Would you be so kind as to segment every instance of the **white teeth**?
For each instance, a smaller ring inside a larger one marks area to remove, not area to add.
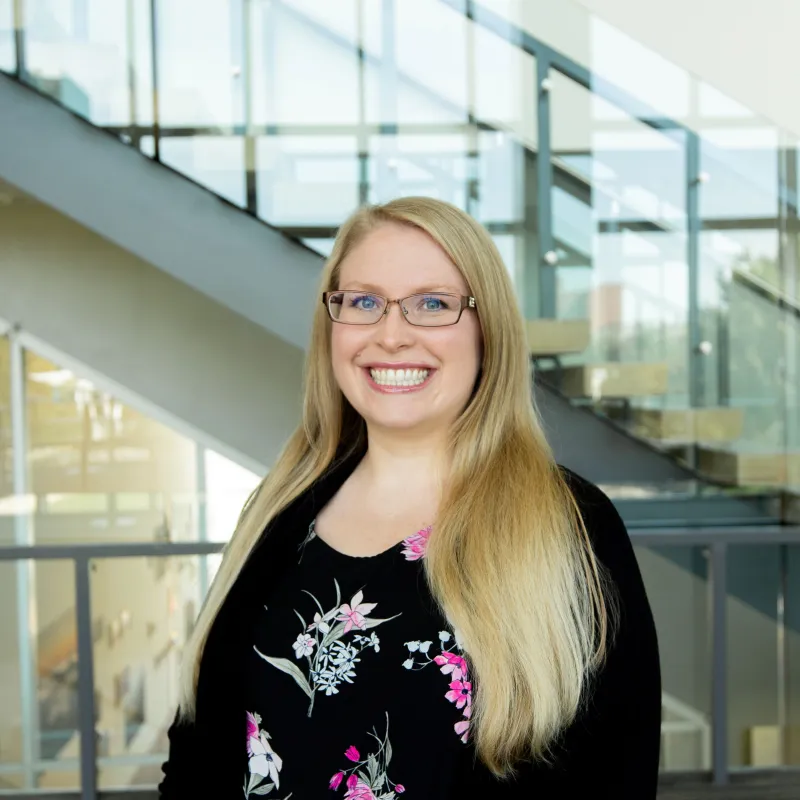
[[[429,374],[429,370],[425,369],[370,369],[370,373],[376,384],[390,386],[413,386],[422,384],[427,378]]]

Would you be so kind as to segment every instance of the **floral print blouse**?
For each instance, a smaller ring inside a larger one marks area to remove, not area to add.
[[[270,588],[252,626],[252,649],[245,669],[246,735],[242,741],[244,797],[291,798],[336,797],[352,800],[388,800],[404,794],[419,798],[447,796],[450,780],[466,757],[472,704],[471,674],[458,634],[445,623],[427,589],[421,565],[431,528],[418,531],[399,544],[372,558],[350,557],[335,550],[316,535],[313,521],[293,565]]]
[[[263,797],[269,800],[387,800],[400,797],[411,800],[549,800],[572,797],[656,800],[660,743],[661,690],[655,626],[630,539],[612,503],[597,487],[564,469],[584,519],[594,551],[616,595],[619,625],[602,668],[592,677],[578,715],[553,743],[550,761],[517,762],[514,776],[499,780],[478,758],[474,747],[473,708],[480,691],[469,656],[433,601],[423,570],[430,529],[412,532],[404,541],[373,558],[353,558],[336,551],[316,536],[313,521],[358,464],[359,454],[341,461],[278,516],[262,536],[216,616],[200,661],[195,714],[191,721],[177,713],[169,730],[169,755],[158,791],[161,800],[222,800]]]

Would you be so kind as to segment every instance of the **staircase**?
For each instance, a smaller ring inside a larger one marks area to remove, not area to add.
[[[95,154],[54,149],[45,113],[0,134],[0,175],[294,345],[303,346],[319,258],[292,239],[325,253],[342,217],[358,202],[384,199],[389,193],[433,192],[464,206],[493,232],[514,277],[528,320],[528,339],[542,394],[554,393],[642,443],[642,459],[662,452],[674,465],[672,479],[693,475],[719,485],[776,491],[799,484],[800,456],[788,419],[794,399],[782,411],[735,389],[743,370],[730,349],[742,319],[756,315],[761,329],[776,324],[789,338],[797,328],[797,316],[772,282],[758,295],[750,279],[730,280],[721,290],[735,295],[741,311],[732,319],[731,301],[704,306],[698,291],[705,281],[724,277],[727,266],[702,237],[692,242],[692,203],[697,204],[707,166],[717,184],[742,179],[735,153],[700,142],[701,163],[690,165],[690,143],[680,125],[649,116],[642,103],[598,82],[587,82],[579,67],[477,4],[469,4],[464,19],[460,3],[429,1],[428,8],[500,56],[526,56],[541,85],[529,119],[475,118],[481,104],[427,84],[395,54],[393,61],[383,54],[381,40],[363,33],[362,75],[394,93],[381,113],[394,124],[338,124],[336,136],[352,137],[353,149],[319,141],[319,124],[270,124],[270,108],[244,100],[258,88],[279,93],[277,85],[257,86],[259,62],[271,44],[243,35],[232,48],[229,81],[235,104],[225,112],[201,109],[202,89],[168,81],[156,100],[140,50],[160,23],[172,49],[181,52],[190,33],[172,28],[173,17],[117,22],[112,37],[118,45],[101,47],[57,18],[26,26],[16,78],[113,135],[82,143]],[[242,19],[226,21],[245,30],[304,30],[335,63],[352,54],[356,34],[314,4],[275,1],[269,10],[245,3]],[[446,123],[420,123],[412,134],[401,134],[403,99],[438,108]],[[135,79],[102,88],[87,70],[90,61],[117,70],[134,47]],[[769,376],[773,340],[751,342],[744,363],[757,362],[771,389],[778,379]],[[591,102],[605,102],[618,101],[616,142],[606,146],[602,112],[592,113]],[[288,314],[271,286],[285,287],[299,299],[301,313]],[[118,207],[110,214],[102,188],[108,174],[116,175]],[[19,105],[21,88],[4,80],[2,101]],[[219,194],[198,193],[189,182],[175,182],[169,172],[178,171]],[[212,165],[215,146],[235,168],[231,174]],[[168,54],[151,55],[163,75],[176,68]],[[703,232],[729,229],[729,221],[704,220]],[[271,225],[246,225],[236,206]],[[170,231],[155,236],[158,220],[167,211]],[[114,146],[120,141],[131,146],[125,160]],[[570,121],[587,127],[576,136],[564,123]],[[210,217],[225,213],[224,234]],[[399,26],[413,25],[398,8]],[[635,131],[645,142],[625,145]],[[692,165],[698,182],[687,182]],[[152,159],[163,167],[143,169]],[[752,277],[745,263],[737,272]]]

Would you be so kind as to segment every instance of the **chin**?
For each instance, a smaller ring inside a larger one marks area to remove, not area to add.
[[[399,432],[402,431],[412,431],[424,428],[434,428],[438,426],[434,421],[426,418],[416,419],[393,417],[365,417],[367,425],[375,428]]]

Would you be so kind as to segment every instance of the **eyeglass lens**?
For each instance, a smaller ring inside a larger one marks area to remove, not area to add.
[[[440,293],[427,293],[414,295],[400,301],[406,318],[413,324],[423,326],[436,326],[452,324],[459,318],[461,305],[460,298],[455,295]],[[384,297],[369,293],[353,291],[332,292],[329,296],[328,306],[332,317],[335,321],[350,324],[375,324],[385,312],[387,303]]]

